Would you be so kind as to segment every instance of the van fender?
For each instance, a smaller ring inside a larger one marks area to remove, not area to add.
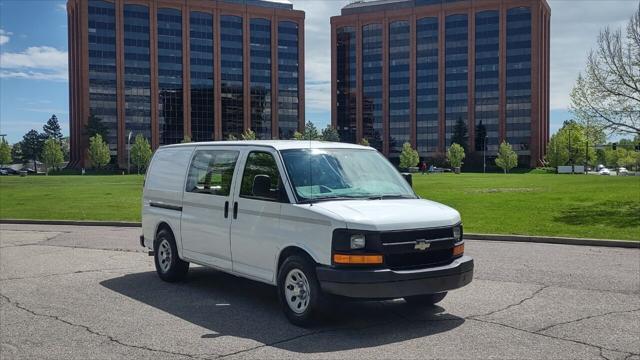
[[[291,248],[295,248],[299,249],[307,254],[311,257],[314,262],[318,263],[322,263],[320,255],[316,253],[313,249],[304,244],[298,243],[287,243],[277,248],[273,267],[274,271],[274,275],[277,279],[278,265],[280,261],[281,256],[285,249]]]

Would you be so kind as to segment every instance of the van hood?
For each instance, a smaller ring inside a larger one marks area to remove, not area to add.
[[[460,215],[458,211],[439,203],[422,199],[387,199],[383,200],[346,200],[319,202],[312,205],[311,209],[321,209],[339,216],[346,224],[348,228],[361,230],[382,231],[411,229],[452,226],[460,222]]]

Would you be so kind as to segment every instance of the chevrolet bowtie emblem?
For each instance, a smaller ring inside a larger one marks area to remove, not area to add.
[[[422,240],[417,240],[415,245],[414,248],[414,249],[418,250],[423,251],[429,248],[431,244],[425,240],[420,239]]]

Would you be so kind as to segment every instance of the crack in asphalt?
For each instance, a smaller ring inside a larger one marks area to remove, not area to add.
[[[137,268],[126,267],[128,268],[119,268],[101,269],[85,270],[81,270],[70,272],[49,274],[19,277],[0,279],[0,282],[18,280],[25,280],[46,278],[58,276],[63,276],[68,275],[90,273],[96,273],[113,271],[132,270]]]
[[[543,291],[553,285],[548,285],[536,284],[541,287],[536,290],[530,295],[524,298],[517,302],[500,309],[494,310],[484,314],[471,315],[466,317],[471,319],[477,317],[484,317],[493,315],[500,312],[508,310],[514,307],[522,305],[525,302],[533,299]]]
[[[40,313],[30,309],[16,301],[11,299],[5,295],[0,293],[0,297],[4,298],[8,303],[35,316],[48,318],[70,326],[80,328],[93,335],[106,338],[110,342],[124,347],[131,348],[153,352],[156,352],[171,355],[181,356],[193,359],[207,359],[202,357],[196,356],[190,354],[182,353],[159,349],[155,349],[150,347],[125,343],[117,339],[110,335],[104,334],[92,329],[86,325],[74,323],[55,315]]]
[[[541,333],[555,327],[574,323],[594,318],[606,316],[614,314],[630,313],[640,311],[640,308],[637,309],[612,311],[605,313],[593,315],[588,316],[577,319],[572,320],[559,323],[547,326],[536,331],[537,333]]]

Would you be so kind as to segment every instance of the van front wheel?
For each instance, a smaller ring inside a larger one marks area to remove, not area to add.
[[[156,240],[154,243],[154,260],[157,273],[162,280],[169,282],[174,282],[182,280],[186,277],[189,267],[189,263],[184,261],[179,258],[175,241],[173,234],[169,230],[163,229],[158,232]]]
[[[323,308],[327,296],[323,294],[316,276],[315,265],[311,261],[304,257],[298,255],[294,255],[287,258],[279,269],[277,286],[279,299],[284,312],[289,321],[294,324],[303,327],[311,325]]]

